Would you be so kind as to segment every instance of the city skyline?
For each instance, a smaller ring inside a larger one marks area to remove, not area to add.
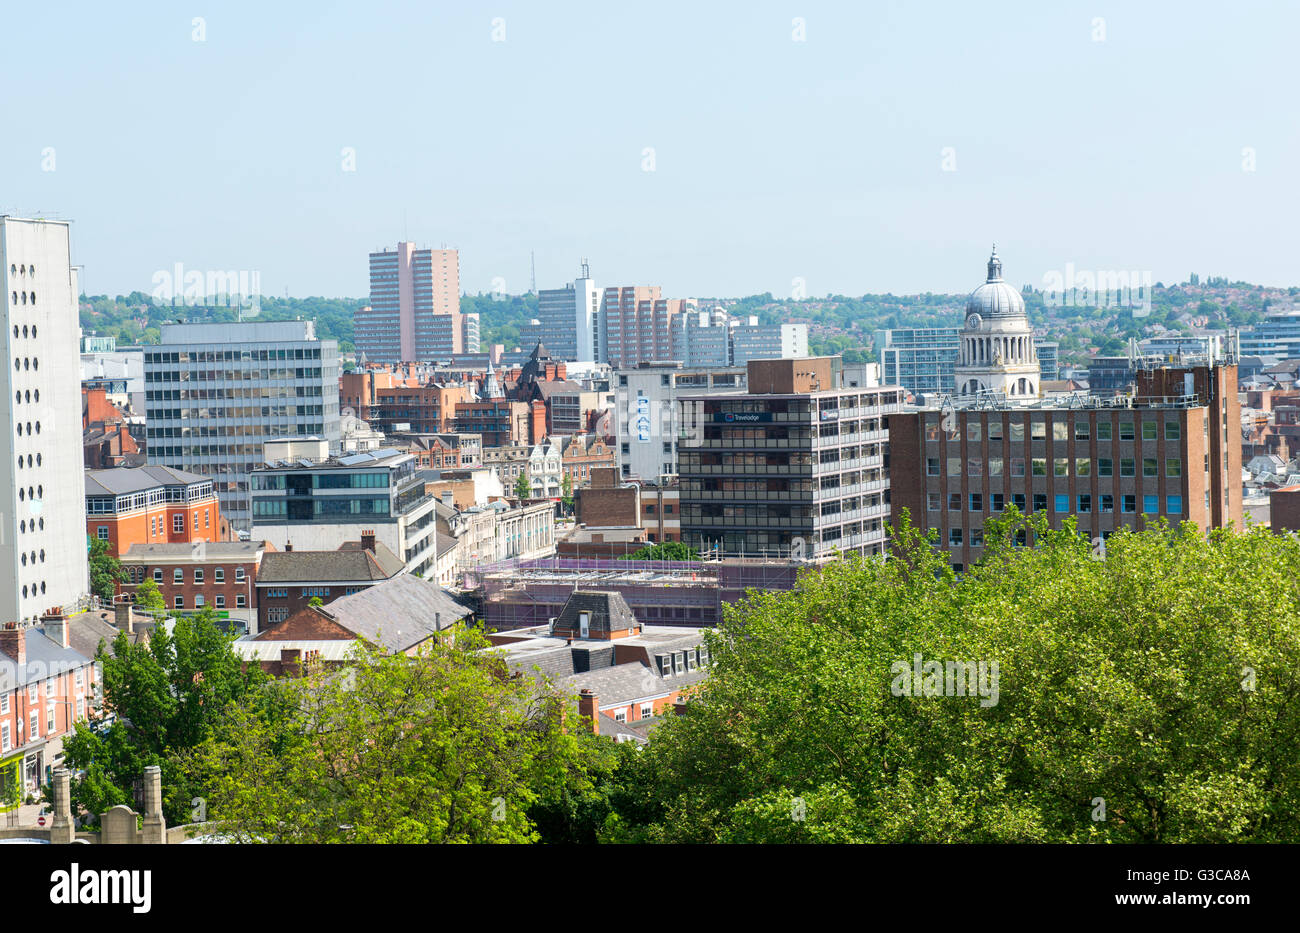
[[[1281,94],[1291,74],[1285,41],[1300,14],[1250,4],[1232,9],[1186,6],[1114,11],[1077,3],[1046,11],[1024,2],[931,15],[922,9],[844,10],[821,4],[759,5],[740,13],[685,7],[615,10],[580,3],[542,11],[507,2],[494,11],[385,6],[359,21],[340,4],[268,10],[245,3],[194,17],[154,4],[126,11],[86,8],[69,18],[33,6],[8,13],[16,35],[61,35],[61,66],[48,70],[42,42],[20,43],[0,67],[14,82],[39,69],[44,80],[24,89],[24,145],[0,152],[2,212],[75,220],[74,255],[87,295],[148,291],[154,273],[173,268],[256,271],[267,295],[365,296],[368,254],[402,240],[461,251],[463,291],[521,293],[536,288],[562,288],[586,257],[598,281],[655,281],[667,296],[965,293],[970,259],[998,241],[1011,283],[1043,288],[1044,277],[1067,268],[1151,272],[1153,281],[1182,281],[1190,271],[1277,286],[1293,283],[1283,223],[1297,197],[1284,171],[1300,154]],[[436,96],[436,119],[406,118],[409,94]],[[116,48],[114,69],[90,70],[104,42]]]

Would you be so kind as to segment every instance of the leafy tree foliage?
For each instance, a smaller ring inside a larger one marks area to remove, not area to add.
[[[625,555],[620,559],[637,560],[654,560],[685,561],[700,560],[700,555],[696,549],[680,541],[671,541],[658,543],[644,547],[632,553]]]
[[[532,494],[532,489],[530,481],[526,471],[522,471],[515,481],[514,488],[514,494],[516,498],[523,499],[530,498]]]
[[[111,600],[116,592],[116,584],[125,579],[125,573],[117,557],[110,552],[109,542],[88,535],[88,552],[90,583],[91,591],[102,599]]]
[[[277,682],[272,690],[281,700],[269,708],[231,703],[218,730],[191,754],[185,766],[222,830],[243,841],[326,843],[530,842],[540,838],[534,817],[541,813],[556,838],[593,832],[592,822],[574,814],[586,808],[593,786],[588,776],[609,756],[608,744],[565,726],[564,699],[537,689],[530,679],[508,677],[481,634],[457,627],[413,657],[385,654],[358,643],[353,667],[313,671],[301,678]]]
[[[114,641],[112,656],[101,648],[97,656],[103,671],[103,713],[112,718],[110,726],[99,731],[79,722],[75,734],[65,739],[65,761],[72,772],[85,771],[85,776],[72,780],[73,807],[96,816],[115,804],[133,804],[133,786],[148,764],[162,767],[165,814],[169,822],[187,822],[193,793],[176,767],[175,755],[203,742],[229,702],[258,697],[258,689],[267,679],[258,666],[251,664],[246,672],[230,645],[231,637],[218,628],[210,611],[177,618],[170,633],[158,626],[147,643],[133,644],[123,631]]]
[[[945,556],[901,519],[894,533],[895,558],[886,562],[852,559],[806,574],[790,593],[757,593],[731,610],[722,631],[710,637],[712,672],[685,716],[666,720],[638,761],[636,781],[622,777],[602,837],[632,841],[1161,842],[1297,841],[1300,835],[1300,634],[1300,542],[1262,530],[1199,532],[1190,525],[1116,532],[1101,551],[1068,526],[1058,531],[1012,512],[986,529],[987,560],[957,578]],[[899,695],[899,677],[921,661],[998,663],[997,696]],[[1020,530],[1032,546],[1013,545]]]
[[[154,613],[165,613],[167,608],[164,598],[153,579],[147,578],[136,587],[134,594],[135,605]]]

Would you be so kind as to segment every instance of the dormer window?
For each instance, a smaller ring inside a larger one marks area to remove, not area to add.
[[[579,615],[580,638],[588,638],[590,630],[590,613],[584,612]]]

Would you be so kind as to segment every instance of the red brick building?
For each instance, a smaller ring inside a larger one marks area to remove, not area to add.
[[[353,595],[376,584],[390,579],[404,571],[404,562],[381,542],[377,541],[373,532],[364,533],[359,541],[345,542],[335,551],[304,551],[286,550],[268,554],[262,559],[255,584],[257,595],[258,629],[264,631],[308,608],[315,597],[328,604],[341,597]]]
[[[133,545],[121,560],[128,579],[121,585],[122,592],[132,597],[140,584],[149,578],[156,584],[169,609],[190,611],[206,608],[227,612],[231,618],[250,623],[256,618],[257,599],[256,581],[259,565],[275,547],[266,540],[184,544],[145,543]]]
[[[162,466],[86,471],[85,482],[87,535],[109,542],[110,553],[120,558],[135,544],[188,543],[226,541],[233,536],[228,523],[223,519],[211,478]]]

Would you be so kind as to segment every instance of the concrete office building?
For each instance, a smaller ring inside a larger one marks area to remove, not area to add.
[[[832,357],[795,360],[761,360],[748,363],[746,394],[697,394],[681,397],[679,468],[681,541],[702,551],[728,556],[794,557],[814,561],[828,560],[837,553],[884,554],[890,482],[883,459],[890,435],[885,420],[899,409],[900,391],[896,386],[843,388]]]
[[[73,607],[88,593],[79,354],[78,277],[70,262],[70,224],[65,221],[29,220],[0,215],[0,304],[3,308],[3,339],[6,351],[0,377],[0,427],[4,432],[4,455],[0,460],[0,621],[36,620],[48,607]]]
[[[583,260],[580,276],[571,284],[559,289],[543,289],[538,292],[539,302],[538,330],[534,344],[543,343],[557,360],[595,362],[599,360],[600,310],[601,296],[590,273],[588,264]]]
[[[1240,414],[1234,365],[1145,367],[1135,373],[1135,395],[1073,397],[1068,408],[1053,399],[1027,399],[1017,404],[954,398],[951,412],[932,407],[890,417],[891,479],[894,514],[908,508],[912,524],[921,529],[937,529],[956,569],[966,568],[983,556],[985,521],[1012,505],[1022,512],[1045,512],[1054,528],[1073,515],[1082,534],[1103,539],[1122,526],[1140,528],[1142,516],[1163,516],[1174,524],[1188,519],[1204,530],[1242,519]]]
[[[747,370],[740,368],[689,368],[678,362],[643,362],[639,367],[616,373],[615,408],[616,461],[620,478],[659,482],[661,477],[676,475],[678,459],[679,413],[678,399],[686,394],[744,392]]]
[[[792,359],[809,357],[807,324],[782,324],[764,325],[759,323],[755,315],[734,323],[730,330],[730,342],[731,366],[745,366],[749,361],[759,359]]]
[[[409,573],[425,574],[435,563],[436,498],[426,492],[417,457],[392,448],[340,457],[300,458],[292,462],[280,461],[262,466],[253,473],[253,539],[269,541],[277,550],[332,551],[345,541],[357,541],[372,534],[401,560]]]
[[[455,353],[478,352],[478,321],[465,318],[460,313],[459,265],[457,249],[418,249],[411,242],[400,242],[395,250],[370,253],[370,304],[354,315],[354,341],[358,354],[373,362],[398,362],[440,359]]]
[[[160,346],[145,351],[145,394],[148,462],[213,477],[222,512],[239,532],[250,528],[249,476],[263,461],[263,442],[271,438],[319,436],[335,451],[340,445],[338,348],[336,341],[316,339],[313,322],[289,321],[282,322],[163,325]]]

